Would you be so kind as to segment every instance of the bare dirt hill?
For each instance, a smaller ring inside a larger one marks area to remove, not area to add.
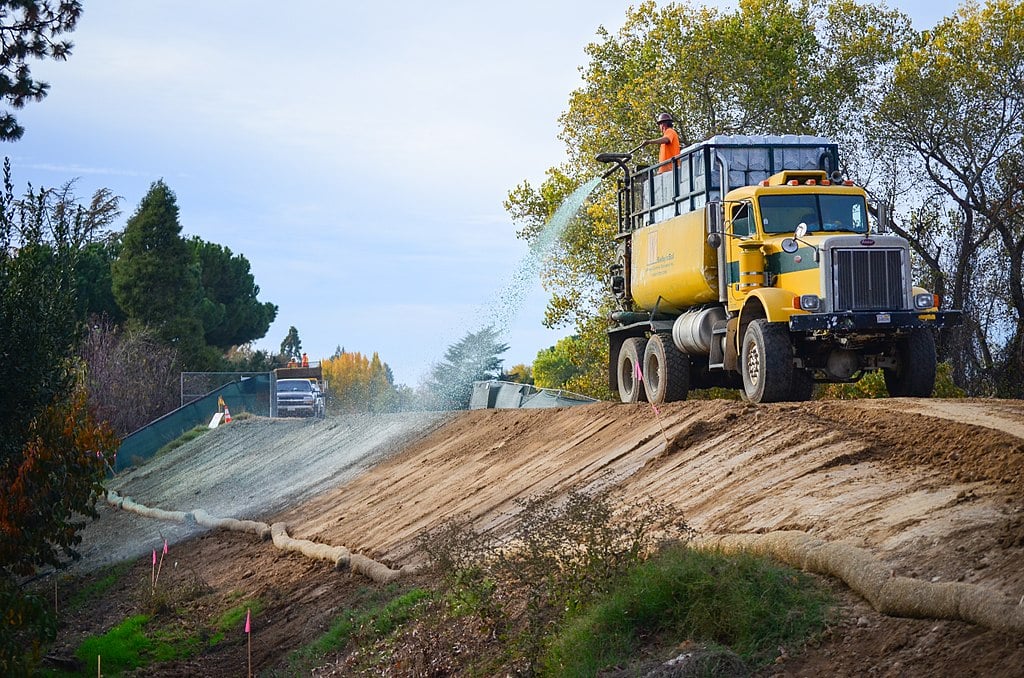
[[[1024,604],[1024,403],[1013,401],[896,399],[892,400],[756,405],[725,401],[693,401],[663,406],[657,416],[649,405],[598,404],[558,410],[478,410],[451,416],[413,415],[313,422],[241,421],[211,433],[167,456],[111,480],[108,486],[148,506],[185,511],[201,508],[217,516],[287,522],[293,537],[344,546],[395,567],[422,562],[414,538],[451,517],[470,516],[479,528],[501,532],[515,519],[515,500],[548,491],[614,486],[628,497],[653,497],[674,506],[701,535],[801,530],[823,540],[866,548],[897,575],[938,582],[969,582]],[[886,618],[838,585],[845,603],[843,617],[820,647],[778,664],[781,673],[800,675],[1024,675],[1024,639],[960,622]],[[347,576],[272,553],[272,546],[213,532],[174,549],[208,580],[248,590],[273,590],[282,599],[276,644],[293,645],[316,630],[338,592],[322,591],[324,583]],[[104,508],[101,520],[86,530],[83,568],[150,551],[156,533],[184,540],[186,530]],[[261,658],[270,663],[284,651],[267,645]]]

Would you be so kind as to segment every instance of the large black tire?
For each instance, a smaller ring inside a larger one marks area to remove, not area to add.
[[[898,341],[896,345],[896,355],[897,365],[895,369],[883,369],[884,379],[890,397],[930,397],[934,389],[937,359],[934,337],[928,329],[918,329],[912,331],[907,337]]]
[[[793,369],[792,381],[788,400],[795,402],[803,402],[811,400],[813,396],[815,385],[814,379],[812,373],[802,369]]]
[[[652,336],[648,342],[644,353],[643,364],[644,389],[649,402],[661,403],[685,400],[689,391],[690,369],[689,357],[675,346],[670,333],[662,332]]]
[[[633,337],[627,339],[623,342],[618,354],[617,363],[618,388],[620,399],[623,403],[634,403],[646,401],[647,396],[642,381],[636,378],[636,366],[641,365],[647,339],[640,337]]]
[[[748,325],[742,342],[740,354],[741,366],[745,394],[750,401],[756,403],[763,403],[784,401],[791,397],[794,370],[792,345],[786,323],[769,323],[765,318],[753,321]]]

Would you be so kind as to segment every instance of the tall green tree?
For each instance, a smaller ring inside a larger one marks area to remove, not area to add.
[[[280,354],[286,359],[291,359],[300,360],[302,353],[302,346],[298,331],[295,326],[290,326],[287,334],[280,347]]]
[[[199,271],[188,243],[182,238],[175,195],[163,181],[153,183],[134,214],[127,222],[122,239],[120,253],[112,268],[113,293],[118,304],[130,318],[155,330],[166,341],[177,347],[183,348],[182,355],[186,356],[202,347],[203,328],[196,314],[200,301]]]
[[[59,39],[63,35],[73,31],[82,12],[81,2],[77,0],[5,0],[0,3],[0,33],[3,37],[0,53],[0,98],[13,109],[21,109],[29,102],[42,100],[47,95],[49,84],[32,77],[29,65],[30,59],[43,59],[66,60],[73,46],[70,41]],[[24,129],[9,110],[1,110],[0,115],[0,141],[13,141],[22,138]]]
[[[75,269],[79,317],[86,318],[93,316],[106,318],[115,323],[124,322],[127,318],[114,297],[111,271],[119,249],[119,243],[98,241],[89,243],[81,250]]]
[[[496,379],[501,373],[502,355],[510,346],[500,341],[498,331],[491,325],[476,331],[467,332],[463,338],[448,347],[443,361],[434,365],[424,384],[431,407],[439,409],[468,409],[474,381]]]
[[[194,237],[188,241],[199,267],[202,298],[198,310],[204,329],[205,343],[225,351],[234,346],[242,345],[264,336],[277,314],[277,305],[267,302],[262,304],[257,298],[260,290],[250,270],[250,263],[243,255],[234,255],[229,248]]]

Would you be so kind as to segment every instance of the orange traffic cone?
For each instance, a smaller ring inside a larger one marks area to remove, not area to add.
[[[232,420],[231,415],[229,410],[226,405],[224,408],[224,423],[230,423]]]

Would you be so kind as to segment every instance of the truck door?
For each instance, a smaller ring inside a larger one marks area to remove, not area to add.
[[[728,301],[730,310],[736,310],[741,306],[749,292],[764,285],[764,259],[754,219],[754,212],[749,201],[727,204],[726,232],[733,236],[726,237],[727,257],[727,269],[726,278],[728,289]]]

